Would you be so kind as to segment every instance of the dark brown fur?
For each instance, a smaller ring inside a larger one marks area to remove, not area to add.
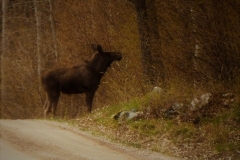
[[[43,87],[47,94],[47,98],[46,102],[44,106],[44,114],[45,118],[52,110],[53,115],[55,115],[56,110],[59,98],[61,92],[65,94],[73,94],[86,93],[86,103],[88,108],[88,112],[91,112],[92,107],[92,103],[94,95],[100,84],[100,80],[112,62],[117,60],[121,60],[122,54],[118,52],[103,52],[101,45],[92,45],[93,49],[99,51],[92,58],[91,60],[85,60],[85,63],[82,63],[71,68],[58,68],[50,70],[46,72],[42,75],[42,83]]]

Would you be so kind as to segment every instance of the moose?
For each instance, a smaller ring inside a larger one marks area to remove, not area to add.
[[[101,46],[91,44],[93,51],[97,51],[90,60],[86,60],[78,65],[74,66],[70,68],[58,68],[47,71],[43,73],[41,78],[43,87],[47,95],[47,99],[43,107],[44,111],[44,116],[47,117],[49,113],[56,114],[56,110],[61,91],[64,94],[78,94],[85,93],[86,99],[87,111],[90,113],[92,109],[92,104],[94,95],[100,84],[100,81],[104,74],[110,66],[113,61],[120,61],[122,58],[122,54],[119,52],[104,52]]]

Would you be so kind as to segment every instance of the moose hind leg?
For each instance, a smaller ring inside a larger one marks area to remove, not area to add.
[[[48,99],[46,103],[46,106],[43,107],[45,107],[44,110],[44,117],[46,118],[51,111],[51,108],[53,103],[51,99]]]
[[[60,92],[56,91],[53,92],[49,93],[48,94],[48,99],[47,97],[48,101],[48,104],[44,111],[44,116],[47,117],[50,112],[54,113],[52,114],[55,115],[56,109],[58,103],[59,95],[60,97]]]
[[[49,102],[49,100],[47,98],[46,101],[45,101],[43,109],[45,110],[46,109]]]

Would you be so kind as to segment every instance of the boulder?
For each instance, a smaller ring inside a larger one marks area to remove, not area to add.
[[[125,119],[130,120],[136,120],[140,119],[143,115],[143,112],[134,112],[130,111],[129,113],[128,111],[128,117]]]
[[[143,115],[143,112],[139,112],[134,109],[131,109],[131,111],[121,111],[119,112],[115,115],[112,117],[116,120],[137,120],[143,117],[144,113]]]
[[[235,95],[231,93],[226,93],[222,95],[222,105],[225,107],[227,107],[235,101]]]
[[[154,93],[163,94],[164,92],[164,91],[161,87],[155,86],[152,91],[152,93]]]
[[[170,107],[165,111],[164,112],[164,117],[167,118],[173,118],[175,116],[180,114],[180,110],[182,109],[183,105],[183,103],[179,103],[178,102],[174,103],[174,105]]]
[[[202,95],[198,98],[194,98],[191,102],[190,105],[190,110],[193,111],[199,109],[208,104],[212,101],[212,95],[211,93],[207,93]]]
[[[125,115],[127,111],[121,111],[119,112],[115,115],[112,117],[116,120],[117,120],[121,118],[122,116],[123,118],[124,113]]]

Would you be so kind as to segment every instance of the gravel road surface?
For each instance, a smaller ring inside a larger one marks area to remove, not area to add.
[[[137,160],[141,159],[162,160],[174,160],[174,158],[168,157],[157,153],[153,153],[148,151],[137,151],[136,149],[125,147],[119,147],[119,143],[118,145],[102,140],[91,135],[60,123],[44,120],[0,120],[0,160],[36,160],[40,159],[53,160],[98,160]]]

